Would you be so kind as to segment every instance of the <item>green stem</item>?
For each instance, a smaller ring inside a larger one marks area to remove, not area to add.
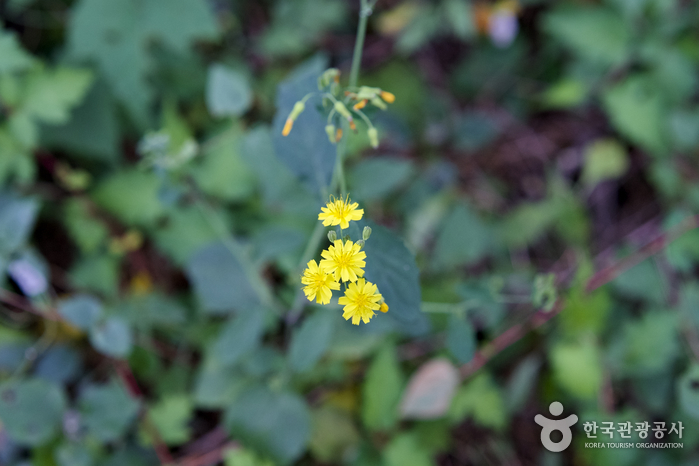
[[[353,87],[357,86],[358,77],[361,64],[361,60],[366,31],[368,17],[370,14],[370,8],[366,0],[361,0],[359,20],[358,30],[356,38],[351,69],[349,82],[349,86]]]

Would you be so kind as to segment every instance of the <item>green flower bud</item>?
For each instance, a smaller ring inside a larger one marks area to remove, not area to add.
[[[337,142],[336,139],[336,129],[334,125],[328,125],[324,127],[329,140],[333,144]]]
[[[330,230],[327,235],[330,242],[334,243],[335,240],[336,242],[337,236],[336,231],[332,230]]]
[[[303,101],[299,101],[297,102],[296,102],[289,116],[289,119],[294,120],[296,120],[300,114],[304,111],[305,107],[305,103]]]
[[[369,239],[372,232],[372,230],[369,226],[365,226],[363,230],[362,236],[364,241],[368,240]]]
[[[351,114],[347,108],[342,102],[338,101],[334,103],[334,109],[342,116],[348,120],[352,120],[352,118]]]
[[[361,247],[363,247],[365,243],[365,241],[363,240],[359,240],[355,242],[357,243],[356,244],[360,246]]]
[[[383,100],[377,97],[373,97],[375,98],[370,99],[371,103],[378,108],[382,109],[380,110],[385,110],[387,109],[387,105],[385,104]]]
[[[369,128],[367,133],[372,147],[377,148],[379,144],[378,133],[376,129],[377,128],[372,127],[370,128]]]

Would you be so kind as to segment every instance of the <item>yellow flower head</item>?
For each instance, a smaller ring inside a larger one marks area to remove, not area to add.
[[[389,307],[384,301],[380,306],[380,310],[383,314],[384,313],[388,312],[389,308]]]
[[[343,317],[347,320],[352,319],[352,324],[359,325],[360,320],[367,324],[373,316],[375,311],[380,309],[380,305],[378,302],[382,299],[382,295],[378,291],[376,285],[366,281],[362,278],[353,283],[350,283],[345,293],[345,295],[339,298],[339,304],[344,305],[344,309]]]
[[[360,250],[360,246],[350,240],[344,242],[338,239],[326,250],[322,251],[321,255],[324,259],[320,261],[320,268],[333,275],[336,281],[342,280],[344,282],[348,281],[353,282],[364,275],[363,267],[367,264],[362,260],[366,258],[366,253]]]
[[[331,196],[330,202],[327,203],[326,207],[322,207],[318,219],[323,221],[323,226],[329,226],[340,225],[341,229],[347,229],[349,226],[349,221],[357,221],[361,219],[364,213],[363,209],[358,209],[358,203],[350,203],[349,196],[345,199],[336,199]]]
[[[307,265],[308,267],[304,272],[301,282],[305,285],[303,291],[309,301],[315,299],[317,303],[324,304],[328,304],[332,296],[332,290],[339,290],[340,285],[333,277],[333,275],[327,273],[317,264],[315,260],[310,260]]]

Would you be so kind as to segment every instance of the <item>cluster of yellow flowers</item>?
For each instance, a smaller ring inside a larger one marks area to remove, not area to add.
[[[314,260],[309,261],[302,277],[303,290],[308,300],[327,305],[332,297],[332,290],[340,290],[340,281],[345,285],[344,296],[339,298],[338,303],[343,306],[343,317],[347,320],[352,319],[352,324],[359,325],[360,320],[367,324],[374,315],[374,311],[379,310],[384,313],[388,311],[388,306],[384,301],[375,284],[369,282],[363,279],[366,253],[360,249],[371,233],[368,226],[363,233],[363,238],[355,242],[348,238],[336,239],[335,231],[330,232],[329,237],[333,244],[321,253],[322,259],[319,264]],[[340,226],[341,230],[348,229],[350,221],[359,221],[363,215],[363,209],[358,209],[358,203],[351,203],[348,197],[344,199],[336,199],[331,197],[330,202],[321,209],[318,219],[323,221],[324,226]]]

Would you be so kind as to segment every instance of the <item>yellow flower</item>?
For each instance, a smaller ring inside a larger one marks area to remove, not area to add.
[[[364,213],[363,209],[358,209],[358,203],[350,203],[349,196],[345,199],[336,199],[331,196],[331,200],[327,203],[326,207],[322,207],[318,219],[323,221],[323,226],[340,225],[341,229],[347,229],[349,226],[349,221],[356,221],[361,219]]]
[[[380,310],[383,314],[384,313],[388,312],[389,308],[389,307],[384,301],[380,306]]]
[[[366,264],[364,260],[366,257],[366,253],[360,250],[360,246],[350,240],[343,242],[338,239],[326,250],[322,251],[321,255],[324,259],[320,261],[320,267],[328,273],[332,274],[336,281],[342,280],[344,282],[348,281],[352,282],[356,281],[358,277],[362,277],[364,273],[363,268]]]
[[[332,290],[339,290],[340,285],[333,277],[333,275],[329,274],[321,267],[320,268],[314,259],[307,263],[308,268],[304,272],[304,274],[301,280],[305,286],[303,290],[308,300],[311,301],[315,299],[317,303],[324,304],[328,304],[332,296]]]
[[[367,324],[374,315],[374,311],[380,309],[380,304],[377,302],[382,299],[382,295],[378,291],[376,285],[366,281],[362,278],[353,283],[349,284],[344,296],[339,298],[338,303],[345,306],[343,316],[346,320],[352,319],[352,324],[359,325],[360,320]]]

